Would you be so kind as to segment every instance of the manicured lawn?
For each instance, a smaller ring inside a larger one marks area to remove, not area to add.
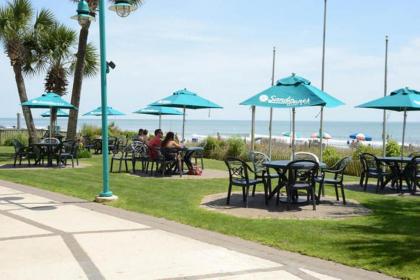
[[[164,218],[262,243],[270,246],[336,261],[345,264],[383,272],[390,275],[408,279],[420,279],[420,197],[393,197],[348,190],[346,192],[348,198],[357,200],[373,211],[373,215],[341,220],[309,220],[249,219],[233,217],[200,209],[199,204],[204,195],[228,191],[226,179],[202,180],[175,180],[155,178],[142,178],[121,173],[123,174],[111,174],[110,180],[113,192],[118,195],[120,199],[110,205]],[[83,160],[91,167],[77,169],[23,170],[0,170],[0,178],[90,200],[101,190],[101,170],[99,157],[87,160]],[[206,160],[205,168],[225,169],[223,162]],[[10,149],[0,147],[0,161],[6,160],[10,155]],[[349,178],[350,181],[357,181],[357,178]],[[331,188],[326,191],[332,194]]]

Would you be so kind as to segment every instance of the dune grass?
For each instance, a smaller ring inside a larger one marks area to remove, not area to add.
[[[339,220],[305,220],[253,219],[239,218],[213,212],[198,208],[202,197],[214,193],[227,192],[227,181],[223,179],[201,180],[175,180],[155,178],[142,178],[121,173],[123,174],[111,174],[110,181],[113,192],[119,196],[119,200],[112,202],[112,206],[160,217],[258,242],[273,247],[331,260],[345,264],[381,272],[404,279],[420,279],[420,199],[416,197],[387,196],[348,190],[346,192],[348,198],[357,200],[373,211],[373,215]],[[0,170],[0,179],[16,182],[89,200],[93,199],[101,189],[101,176],[100,157],[82,160],[92,166],[78,169],[18,170]],[[225,169],[223,161],[205,160],[205,168]],[[0,161],[9,160],[11,150],[0,146]],[[327,193],[332,194],[332,189],[327,188]],[[350,181],[357,181],[357,178],[349,178]]]

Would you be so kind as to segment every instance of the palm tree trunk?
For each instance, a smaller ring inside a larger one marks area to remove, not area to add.
[[[72,92],[71,104],[78,108],[79,108],[83,78],[85,63],[85,57],[90,23],[81,28],[79,36],[79,42],[78,46],[77,59],[75,69]],[[78,110],[70,110],[67,131],[67,139],[75,140],[77,132]]]
[[[19,96],[20,100],[21,103],[25,102],[28,100],[26,90],[24,79],[22,73],[22,66],[16,63],[14,64],[13,65],[13,69],[15,74],[15,78],[17,86]],[[32,115],[30,108],[22,106],[22,109],[25,121],[29,136],[29,139],[30,143],[35,143],[37,137],[34,123]]]

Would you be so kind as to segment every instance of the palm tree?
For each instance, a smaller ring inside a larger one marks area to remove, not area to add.
[[[79,39],[77,55],[77,60],[75,65],[75,69],[73,83],[71,102],[78,109],[80,105],[81,92],[83,79],[83,75],[85,66],[84,61],[85,61],[85,57],[88,51],[88,42],[87,44],[89,34],[90,22],[80,27]],[[67,139],[76,139],[78,116],[78,110],[70,110],[70,113],[67,130]],[[87,0],[92,16],[95,16],[99,2],[99,0]],[[131,4],[139,5],[143,4],[144,0],[131,0]],[[79,2],[79,0],[70,0],[73,2]],[[115,0],[110,0],[111,2],[115,2]]]
[[[77,42],[77,33],[66,26],[57,24],[53,27],[43,39],[40,46],[45,56],[45,63],[47,70],[45,81],[45,88],[46,92],[53,92],[62,96],[67,93],[68,78],[75,69],[76,57],[73,53]],[[94,76],[98,71],[98,56],[95,48],[91,44],[87,44],[84,65],[85,65],[83,75],[86,76]],[[56,110],[53,110],[51,117],[54,124],[56,120]]]
[[[55,19],[50,11],[43,9],[34,17],[34,11],[29,0],[13,0],[4,7],[0,8],[0,40],[3,44],[6,53],[10,60],[15,76],[20,102],[22,103],[28,100],[26,90],[24,78],[24,74],[34,74],[43,69],[42,57],[41,50],[39,46],[40,38],[42,38],[49,28],[55,24]],[[28,131],[29,135],[30,141],[35,141],[36,137],[36,132],[31,110],[26,107],[22,107],[23,113]]]

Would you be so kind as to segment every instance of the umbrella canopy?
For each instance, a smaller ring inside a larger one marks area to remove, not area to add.
[[[61,98],[62,97],[55,93],[44,93],[39,97],[29,100],[20,105],[32,108],[54,108],[73,109],[77,109],[76,107]]]
[[[311,134],[311,138],[318,139],[320,138],[320,136],[319,132],[315,132]],[[329,133],[325,132],[323,132],[323,139],[332,139],[332,137]]]
[[[175,92],[171,95],[165,98],[159,100],[149,105],[152,106],[175,107],[175,108],[198,109],[202,109],[217,108],[221,109],[222,107],[210,101],[199,96],[195,93],[187,90],[188,89],[184,89]]]
[[[354,133],[350,135],[349,138],[354,139],[361,141],[372,141],[372,137],[364,134],[362,133]]]
[[[292,108],[292,131],[295,131],[295,108],[302,107],[317,106],[336,107],[344,104],[344,103],[328,94],[311,85],[310,81],[294,74],[292,75],[277,81],[276,85],[271,87],[248,99],[240,103],[240,105],[258,106],[262,107],[279,108]],[[294,137],[292,137],[292,158],[294,155]],[[253,109],[253,114],[256,112]]]
[[[185,123],[186,109],[210,109],[214,108],[219,109],[224,108],[210,101],[199,96],[195,93],[187,90],[188,89],[184,89],[175,92],[170,96],[159,100],[149,105],[150,106],[172,107],[179,108],[183,108],[183,118],[182,137],[182,141],[186,140],[185,139]]]
[[[357,106],[355,107],[360,108],[367,108],[387,110],[398,111],[400,112],[405,111],[413,111],[420,110],[420,92],[406,87],[406,88],[399,89],[394,91],[389,95]]]
[[[125,114],[113,108],[108,106],[106,109],[107,115],[110,116],[116,116],[125,115]],[[84,114],[83,116],[102,116],[102,107],[97,107],[97,108],[91,111]]]
[[[77,109],[77,108],[68,102],[62,99],[60,95],[59,95],[55,93],[50,92],[42,94],[40,97],[28,100],[20,105],[25,106],[31,108],[48,108],[50,109],[50,127],[49,134],[52,138],[53,120],[51,116],[52,114],[51,110],[55,109],[61,109],[59,108],[68,109]]]
[[[301,136],[299,132],[295,132],[295,133],[288,131],[287,132],[283,132],[282,135],[283,136],[288,137],[292,137],[292,135],[295,135],[295,138],[300,138]]]
[[[66,112],[60,109],[58,109],[57,112],[56,116],[59,117],[69,117],[69,113]],[[49,111],[47,111],[41,114],[42,117],[50,117],[51,113],[50,115],[51,112]]]
[[[148,107],[135,111],[134,113],[140,114],[157,115],[181,115],[184,114],[180,111],[176,109],[168,107],[156,106],[148,106]]]
[[[163,115],[182,115],[184,114],[180,111],[176,109],[170,107],[154,106],[149,106],[147,107],[136,111],[133,113],[141,114],[154,115],[158,115],[159,117],[159,129],[161,128],[162,116]]]
[[[267,107],[282,108],[291,108],[313,106],[317,106],[336,107],[344,104],[343,102],[322,91],[311,85],[309,81],[292,73],[291,76],[278,80],[276,85],[271,87],[248,99],[239,104],[243,105]]]
[[[390,110],[395,111],[404,112],[403,129],[402,141],[401,152],[401,156],[403,156],[404,148],[405,136],[407,113],[407,111],[420,111],[420,92],[406,87],[394,91],[390,93],[390,95],[356,106],[358,108],[370,108],[375,109]]]

